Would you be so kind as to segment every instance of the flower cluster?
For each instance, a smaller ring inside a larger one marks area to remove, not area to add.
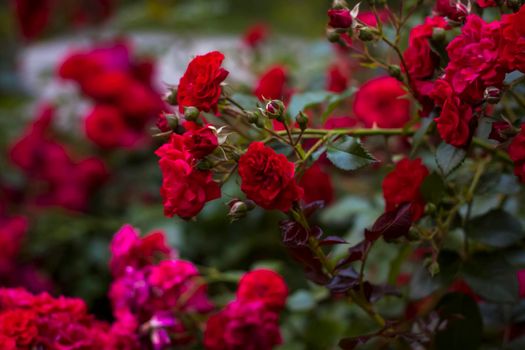
[[[151,120],[155,118],[164,107],[162,100],[154,89],[152,83],[154,65],[150,60],[139,60],[132,57],[130,48],[125,42],[115,42],[99,46],[89,50],[73,52],[65,58],[58,69],[58,73],[61,78],[74,81],[78,85],[85,96],[93,100],[94,105],[85,118],[85,132],[88,138],[98,146],[107,149],[111,149],[119,147],[132,147],[145,137],[145,128]]]
[[[108,172],[104,163],[96,157],[91,157],[80,160],[75,160],[65,146],[54,139],[52,135],[51,128],[54,115],[54,108],[48,105],[42,107],[40,113],[22,137],[11,147],[10,154],[11,161],[24,172],[31,184],[37,188],[30,192],[29,204],[35,204],[41,206],[59,206],[73,210],[85,210],[91,193],[101,185],[108,178]]]
[[[46,293],[33,295],[21,289],[0,289],[0,348],[7,350],[27,350],[40,348],[51,349],[105,349],[112,350],[118,347],[111,347],[112,330],[108,324],[96,320],[92,315],[88,314],[85,303],[80,299],[60,297],[55,299]]]
[[[128,334],[128,341],[135,344],[132,349],[139,348],[140,341],[150,344],[156,349],[164,349],[170,346],[187,344],[195,339],[185,323],[189,314],[205,314],[211,310],[212,306],[206,295],[206,285],[193,264],[187,261],[176,258],[176,253],[168,247],[163,232],[154,232],[140,238],[137,232],[131,225],[124,225],[116,234],[111,245],[112,255],[110,265],[114,279],[109,293],[116,322],[114,326],[119,328],[123,334]]]
[[[207,202],[220,197],[220,187],[212,178],[211,170],[202,170],[197,167],[199,161],[214,151],[218,144],[217,136],[214,130],[208,127],[200,127],[196,124],[191,122],[184,123],[186,130],[183,135],[172,133],[169,142],[163,145],[156,151],[156,155],[160,157],[159,163],[163,176],[163,183],[161,189],[161,194],[164,200],[165,214],[170,217],[176,215],[188,219],[199,213]]]
[[[241,348],[246,349],[270,350],[282,342],[279,326],[279,313],[284,307],[288,293],[288,289],[282,277],[273,271],[264,269],[258,269],[245,274],[240,280],[236,295],[236,299],[228,304],[219,312],[211,316],[207,322],[204,337],[204,344],[207,350],[232,350]]]

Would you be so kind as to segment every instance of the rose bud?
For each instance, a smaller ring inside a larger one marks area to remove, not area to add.
[[[238,199],[234,199],[227,203],[230,208],[230,210],[228,214],[229,217],[232,222],[240,219],[245,217],[248,212],[255,208],[255,204],[252,200],[247,200],[243,201]]]
[[[304,131],[308,126],[308,116],[301,111],[300,110],[298,117],[297,115],[296,120],[301,130]]]
[[[195,121],[198,119],[200,112],[196,107],[190,106],[192,107],[185,107],[184,110],[184,118],[189,121]]]
[[[374,40],[375,34],[375,33],[371,28],[367,27],[364,27],[359,30],[358,36],[361,41],[370,41]]]
[[[328,27],[327,26],[326,32],[326,36],[329,42],[334,43],[336,43],[340,41],[340,33],[338,33],[338,31],[332,28]]]
[[[177,89],[173,88],[170,88],[164,97],[164,101],[168,103],[170,105],[177,105]]]
[[[393,64],[388,66],[388,71],[390,75],[400,81],[403,81],[401,70],[399,66],[397,65],[393,65]]]
[[[345,29],[349,28],[352,24],[352,18],[349,10],[347,9],[330,9],[329,11],[328,9],[329,22],[329,26],[333,28],[341,29]]]
[[[269,100],[266,105],[265,110],[266,108],[266,115],[271,119],[279,119],[283,114],[285,107],[283,102],[279,100]]]
[[[446,36],[446,31],[444,28],[436,27],[437,28],[433,28],[431,39],[432,41],[437,43],[442,42],[445,40]]]
[[[490,86],[485,89],[484,94],[484,98],[486,102],[492,104],[496,104],[500,101],[501,97],[501,90],[496,87]]]

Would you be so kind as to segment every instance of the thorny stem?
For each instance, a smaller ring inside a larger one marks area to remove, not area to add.
[[[365,296],[363,290],[360,294],[350,289],[349,294],[353,302],[354,302],[374,320],[380,327],[384,327],[386,323],[382,316],[376,312],[373,306],[368,301]],[[314,236],[309,236],[308,245],[330,277],[335,275],[334,266],[328,258],[320,246],[318,241]],[[302,209],[291,210],[292,215],[296,221],[302,225],[304,229],[310,232],[310,227]]]

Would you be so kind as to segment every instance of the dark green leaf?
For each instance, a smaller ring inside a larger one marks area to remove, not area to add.
[[[483,256],[472,259],[464,265],[461,272],[465,280],[475,293],[487,300],[497,303],[515,303],[518,299],[519,287],[515,268],[511,265],[501,256]]]
[[[481,344],[482,337],[483,325],[480,311],[476,302],[468,296],[462,293],[451,293],[444,296],[438,304],[437,309],[441,319],[447,321],[444,329],[437,332],[435,341],[437,350],[455,350],[478,349]]]
[[[378,161],[362,146],[362,145],[358,138],[344,137],[341,142],[336,145],[332,144],[328,145],[327,150],[327,157],[337,167],[344,170],[355,170]]]
[[[443,176],[447,176],[460,166],[464,160],[466,156],[466,150],[461,148],[457,148],[444,142],[442,142],[438,147],[435,155],[437,164]]]
[[[469,237],[491,246],[500,248],[509,246],[519,241],[525,237],[525,232],[523,229],[519,220],[507,212],[500,209],[494,209],[485,214],[470,221]]]
[[[435,124],[432,113],[431,115],[425,118],[422,118],[420,127],[419,128],[414,135],[412,141],[412,149],[411,153],[412,157],[414,155],[424,139],[425,134],[426,135],[430,128],[434,126]]]
[[[420,190],[423,197],[427,202],[438,203],[442,198],[443,194],[445,190],[445,185],[441,176],[434,172],[426,177],[422,185]]]

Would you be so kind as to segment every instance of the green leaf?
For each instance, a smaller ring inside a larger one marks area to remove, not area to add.
[[[443,176],[447,176],[460,166],[464,160],[466,156],[466,150],[461,148],[457,148],[444,142],[442,142],[438,147],[435,155],[437,164]]]
[[[350,137],[343,137],[341,142],[337,144],[331,144],[327,146],[327,158],[337,167],[344,170],[355,170],[376,162],[378,162],[362,145],[359,139]]]
[[[411,156],[415,155],[416,152],[419,147],[423,141],[424,137],[427,133],[435,124],[434,120],[433,115],[431,115],[425,118],[422,118],[421,122],[421,126],[419,128],[415,133],[412,140],[412,145]]]
[[[515,268],[511,265],[501,256],[483,256],[472,259],[463,266],[461,272],[466,282],[473,290],[477,294],[484,298],[485,300],[497,303],[513,303],[518,301],[519,286]]]
[[[247,110],[251,110],[255,108],[258,105],[259,101],[255,96],[247,94],[239,93],[234,93],[231,97],[232,101],[233,100],[243,107],[243,108]]]
[[[442,198],[445,190],[445,185],[441,176],[434,172],[426,177],[422,185],[420,190],[423,197],[427,202],[435,203],[435,204],[439,202]]]
[[[487,245],[500,248],[507,247],[519,241],[525,237],[525,232],[523,229],[519,220],[507,212],[500,209],[494,209],[485,214],[470,221],[469,239],[470,238],[477,240]]]
[[[287,109],[287,113],[292,117],[294,117],[301,111],[307,108],[321,103],[329,99],[332,95],[334,94],[326,91],[317,91],[313,92],[308,92],[304,93],[294,94],[291,99]]]
[[[476,349],[480,347],[482,339],[483,324],[480,311],[478,305],[473,299],[466,295],[461,293],[451,293],[444,296],[440,301],[437,306],[438,313],[442,319],[448,320],[447,321],[444,329],[437,332],[435,342],[437,350],[453,350]]]

